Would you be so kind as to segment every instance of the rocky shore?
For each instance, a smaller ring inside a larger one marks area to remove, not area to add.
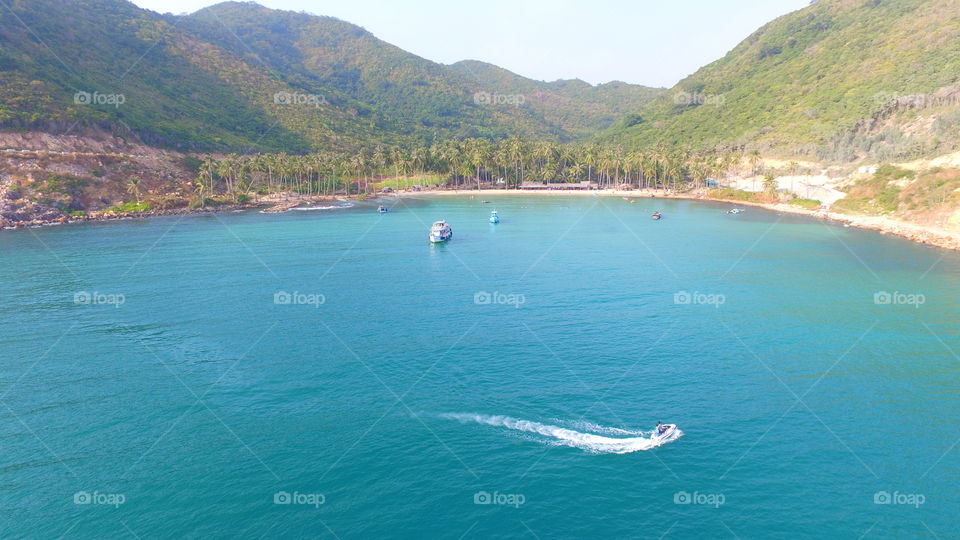
[[[281,213],[301,206],[355,197],[308,196],[294,197],[275,195],[246,203],[221,204],[216,206],[196,207],[183,206],[175,208],[159,209],[140,212],[93,211],[80,215],[67,215],[58,209],[22,199],[17,191],[8,191],[0,201],[0,229],[10,230],[77,223],[153,217],[227,212],[241,210],[260,210],[266,213]]]
[[[92,212],[88,214],[76,216],[65,215],[59,212],[51,213],[42,213],[34,215],[31,219],[13,221],[0,218],[0,229],[10,230],[77,223],[166,216],[201,214],[253,209],[262,208],[263,204],[246,204],[224,205],[214,207],[198,208],[182,208],[155,210],[140,212]]]

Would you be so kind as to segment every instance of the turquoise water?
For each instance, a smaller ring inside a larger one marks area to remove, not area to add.
[[[584,197],[497,197],[489,205],[467,197],[409,199],[381,217],[375,204],[273,215],[255,212],[151,219],[0,233],[4,298],[0,319],[0,472],[3,537],[164,537],[725,538],[865,537],[952,538],[960,537],[958,472],[960,336],[956,323],[960,256],[870,232],[754,209],[732,217],[725,206],[692,202]],[[455,237],[447,245],[428,245],[428,225],[439,218],[450,221]],[[683,436],[657,446],[648,435],[657,420],[678,424]],[[495,207],[504,221],[494,227],[486,219]],[[886,492],[898,504],[874,504]]]

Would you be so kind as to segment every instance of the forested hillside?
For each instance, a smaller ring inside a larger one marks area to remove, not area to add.
[[[659,98],[625,118],[605,136],[611,139],[636,145],[675,144],[744,146],[764,152],[804,156],[831,161],[906,159],[956,150],[960,141],[960,41],[960,3],[956,0],[820,0],[801,10],[781,17],[761,28],[719,60],[697,71]]]
[[[66,8],[61,0],[16,0],[0,16],[0,129],[62,133],[95,130],[136,138],[148,144],[183,150],[280,151],[297,153],[322,149],[350,150],[382,144],[408,146],[447,138],[524,136],[559,142],[586,136],[612,124],[620,110],[632,110],[646,102],[654,90],[617,83],[615,91],[590,87],[576,92],[552,91],[549,86],[513,76],[532,92],[517,96],[509,103],[486,100],[482,96],[517,92],[463,74],[460,70],[423,59],[384,42],[358,26],[332,18],[268,9],[252,3],[223,3],[187,16],[161,15],[141,9],[124,0],[71,0]],[[604,95],[600,107],[590,91]]]

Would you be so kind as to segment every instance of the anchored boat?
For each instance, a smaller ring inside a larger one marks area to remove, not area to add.
[[[656,212],[652,214],[651,218],[654,220],[659,220],[662,218],[662,214],[660,212]]]
[[[386,213],[390,210],[386,207],[381,205],[381,206],[378,207],[377,211],[382,214]]]
[[[445,221],[441,220],[434,223],[431,228],[429,236],[430,243],[440,243],[445,242],[451,238],[453,234],[450,226]]]
[[[496,224],[500,222],[500,219],[496,210],[492,211],[489,219],[490,223]]]

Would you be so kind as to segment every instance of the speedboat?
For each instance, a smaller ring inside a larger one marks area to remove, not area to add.
[[[675,433],[677,429],[677,425],[673,424],[660,424],[654,432],[652,436],[654,440],[662,441],[670,437]]]
[[[386,213],[390,210],[386,207],[381,205],[381,206],[378,207],[377,211],[382,214]]]
[[[430,243],[440,243],[445,242],[451,238],[453,234],[450,226],[445,221],[441,220],[434,223],[431,228],[429,236]]]
[[[662,218],[662,214],[658,211],[658,212],[653,213],[651,217],[654,220],[659,220]]]
[[[490,223],[496,224],[500,222],[500,219],[496,210],[495,210],[491,212],[489,219]]]

